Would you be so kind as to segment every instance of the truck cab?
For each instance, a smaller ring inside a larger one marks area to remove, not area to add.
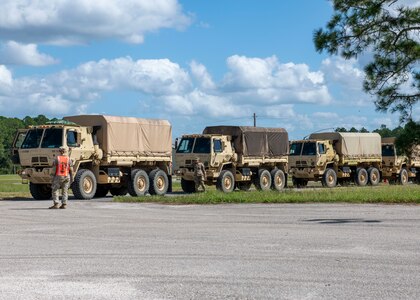
[[[322,178],[327,168],[332,166],[334,164],[335,152],[333,148],[332,141],[326,140],[298,140],[290,142],[289,165],[289,174],[291,174],[294,185],[299,186],[306,186],[309,180],[318,181]]]
[[[204,165],[206,169],[208,180],[211,180],[217,177],[225,164],[230,162],[235,155],[230,141],[230,137],[225,135],[203,134],[197,134],[193,135],[184,135],[178,144],[175,155],[175,163],[178,168],[178,172],[184,179],[193,181],[194,161],[195,158],[199,158]]]
[[[408,156],[403,155],[398,155],[397,150],[395,144],[396,138],[392,137],[390,138],[382,138],[382,177],[386,179],[391,183],[399,183],[404,184],[408,183],[409,179],[416,176],[416,172],[410,168],[410,164]]]

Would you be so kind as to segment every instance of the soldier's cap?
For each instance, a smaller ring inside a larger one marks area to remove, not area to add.
[[[62,146],[63,147],[59,147],[59,151],[62,153],[66,153],[67,152],[67,148]]]

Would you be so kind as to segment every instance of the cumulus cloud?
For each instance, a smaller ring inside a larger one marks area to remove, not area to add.
[[[227,64],[229,71],[225,76],[222,83],[222,88],[225,92],[230,93],[237,94],[239,99],[243,101],[247,99],[253,100],[257,99],[266,103],[293,103],[297,102],[326,104],[330,103],[332,99],[325,84],[324,78],[322,72],[311,72],[306,64],[297,64],[291,63],[281,64],[275,56],[264,58],[251,58],[243,56],[234,55],[227,59]]]
[[[0,64],[15,65],[45,66],[59,62],[52,57],[48,55],[44,54],[38,52],[37,45],[33,44],[28,44],[26,45],[18,43],[14,41],[10,41],[0,46]]]
[[[172,28],[181,29],[187,27],[191,21],[190,17],[183,13],[181,5],[175,0],[127,0],[123,1],[111,0],[92,1],[88,0],[40,0],[36,1],[26,0],[3,0],[0,12],[0,39],[7,40],[13,40],[25,43],[44,43],[64,45],[82,43],[96,39],[117,38],[132,43],[142,43],[145,33],[152,32],[164,28]]]

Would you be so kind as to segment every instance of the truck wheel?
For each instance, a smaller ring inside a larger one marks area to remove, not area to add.
[[[274,190],[280,191],[284,189],[286,181],[285,179],[285,175],[283,171],[279,169],[275,169],[271,171],[272,183],[271,188]]]
[[[329,167],[323,175],[322,180],[322,185],[325,187],[332,188],[336,186],[337,184],[337,175],[334,169],[330,168]]]
[[[50,185],[48,184],[35,184],[31,182],[30,182],[29,186],[30,192],[32,196],[35,200],[48,200],[52,198],[52,189]]]
[[[150,182],[149,193],[152,195],[165,195],[168,189],[169,184],[168,182],[168,178],[166,174],[163,170],[159,169],[154,169],[154,170],[150,172],[149,177]]]
[[[127,188],[128,188],[128,192],[131,196],[135,197],[139,196],[143,196],[148,192],[150,184],[149,177],[147,173],[144,170],[140,169],[136,169],[131,172],[131,176],[129,180]]]
[[[195,190],[195,185],[194,181],[184,180],[186,179],[181,178],[181,186],[182,190],[186,193],[193,193],[197,190]]]
[[[368,171],[369,181],[372,186],[377,186],[379,184],[380,180],[380,173],[378,169],[374,167],[372,167],[368,169]]]
[[[99,184],[97,186],[96,192],[94,196],[96,198],[100,198],[104,197],[108,194],[109,190],[109,187],[107,185],[103,185]]]
[[[235,181],[233,173],[229,170],[223,170],[220,174],[217,180],[216,184],[216,188],[220,191],[227,193],[229,193],[233,191],[235,186]]]
[[[239,181],[241,182],[236,182],[236,186],[239,190],[244,191],[249,191],[251,187],[252,183],[253,182],[247,181]]]
[[[110,188],[110,192],[112,196],[124,196],[126,195],[128,191],[127,187],[123,186],[119,186],[121,187],[116,187]]]
[[[355,178],[355,183],[360,186],[366,186],[368,182],[368,172],[363,168],[357,168]]]
[[[406,185],[408,182],[408,173],[406,169],[401,169],[401,171],[399,177],[399,184],[404,185]]]
[[[75,177],[74,181],[72,185],[72,189],[74,196],[78,199],[83,199],[88,200],[93,198],[96,192],[97,186],[97,182],[95,176],[92,171],[91,171],[87,169],[80,169],[77,173]]]
[[[258,176],[255,180],[254,184],[257,190],[260,190],[265,191],[270,189],[272,182],[271,175],[269,171],[265,169],[261,169],[259,170],[258,171]]]

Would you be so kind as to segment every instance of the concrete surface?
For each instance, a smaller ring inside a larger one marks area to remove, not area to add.
[[[0,201],[0,299],[420,299],[420,206],[324,204],[288,205],[246,205],[174,206],[150,204],[124,204],[107,201],[71,201],[67,210],[48,210],[49,201]]]

